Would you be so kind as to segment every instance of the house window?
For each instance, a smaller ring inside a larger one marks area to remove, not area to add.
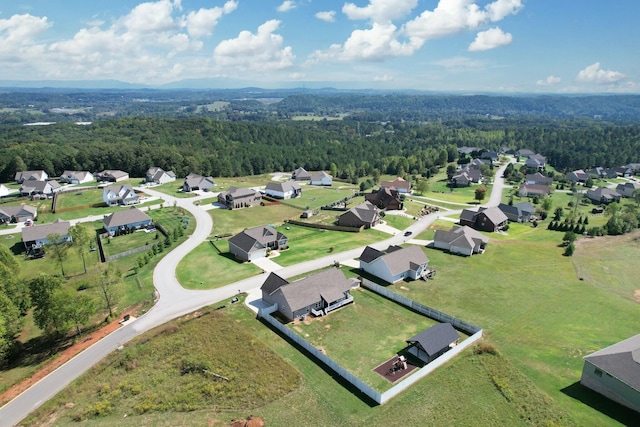
[[[597,368],[596,367],[594,372],[597,377],[601,377],[602,375],[602,371],[599,369]]]

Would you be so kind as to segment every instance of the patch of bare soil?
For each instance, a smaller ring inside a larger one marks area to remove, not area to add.
[[[638,289],[634,291],[634,298],[637,303],[640,303],[640,289]]]

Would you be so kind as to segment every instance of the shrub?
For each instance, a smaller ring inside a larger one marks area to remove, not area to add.
[[[484,340],[482,340],[475,346],[474,350],[474,354],[485,354],[498,355],[500,354],[497,348],[493,344],[488,341]]]

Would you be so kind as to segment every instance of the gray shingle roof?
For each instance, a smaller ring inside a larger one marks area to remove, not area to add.
[[[366,201],[349,210],[363,222],[370,223],[375,221],[379,215],[379,211],[377,207],[371,203]]]
[[[272,272],[271,272],[261,287],[261,290],[267,294],[270,295],[282,286],[289,284],[287,280]]]
[[[245,252],[249,252],[257,242],[263,247],[265,247],[270,243],[278,241],[286,237],[271,226],[261,226],[248,229],[246,229],[229,239],[229,242],[237,246]]]
[[[351,289],[353,281],[346,278],[342,272],[334,267],[309,276],[300,280],[290,283],[279,288],[290,307],[293,312],[317,302],[325,298],[329,298],[328,302],[332,302],[341,298],[342,294]]]
[[[298,190],[301,190],[301,186],[293,181],[286,181],[281,183],[279,182],[270,182],[266,185],[265,189],[267,190],[285,193]]]
[[[420,345],[429,356],[434,355],[441,351],[460,338],[460,336],[450,323],[439,323],[406,340],[407,343]]]
[[[414,271],[420,266],[426,264],[429,260],[420,247],[413,245],[407,247],[391,246],[387,249],[386,253],[378,251],[375,249],[367,246],[360,257],[360,260],[368,264],[379,258],[386,264],[392,275],[396,275],[405,271]]]
[[[149,216],[137,208],[132,206],[131,208],[124,210],[114,212],[103,219],[103,223],[106,228],[118,227],[140,222],[151,220]]]
[[[639,334],[588,355],[583,358],[587,361],[638,391],[640,391],[640,334]]]
[[[70,226],[70,222],[57,219],[54,223],[48,224],[36,225],[29,227],[22,228],[22,241],[26,242],[44,239],[49,235],[54,233],[63,236],[67,235]]]

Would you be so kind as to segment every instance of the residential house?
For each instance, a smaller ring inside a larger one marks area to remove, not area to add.
[[[151,218],[141,210],[133,206],[128,209],[114,212],[111,214],[104,217],[103,222],[104,229],[113,237],[118,231],[122,231],[126,229],[138,229],[146,227],[152,224]]]
[[[374,190],[370,193],[365,194],[365,200],[373,204],[380,209],[393,210],[401,210],[403,207],[403,202],[400,193],[395,189],[389,189],[381,188],[377,190]]]
[[[533,174],[526,174],[525,179],[525,183],[529,185],[542,185],[551,186],[553,182],[553,177],[548,177],[539,172],[537,172]]]
[[[381,188],[396,189],[400,193],[408,194],[411,193],[411,187],[412,189],[411,183],[407,181],[400,177],[398,177],[392,181],[385,181],[380,183]]]
[[[458,153],[462,154],[469,155],[473,154],[475,151],[476,153],[482,150],[478,147],[472,147],[462,146],[457,149]]]
[[[524,183],[519,186],[518,190],[518,194],[522,197],[535,197],[544,198],[550,194],[550,190],[549,186],[545,185],[535,184],[528,184]]]
[[[286,199],[295,198],[301,196],[302,192],[302,187],[297,183],[293,181],[286,181],[281,183],[279,182],[270,182],[266,185],[265,190],[266,195],[275,198],[282,199]]]
[[[629,177],[633,176],[634,172],[634,170],[625,166],[620,166],[616,168],[615,169],[617,176],[622,177]]]
[[[338,217],[337,223],[339,226],[356,227],[361,227],[370,228],[375,226],[380,223],[380,212],[378,208],[368,201],[366,201],[345,212]]]
[[[103,201],[107,206],[128,205],[137,203],[139,201],[139,197],[129,183],[121,185],[112,185],[103,188]]]
[[[92,173],[88,171],[71,171],[65,170],[59,178],[60,182],[71,184],[80,184],[94,181],[94,177]]]
[[[298,167],[295,171],[292,172],[292,178],[296,181],[310,181],[311,179],[311,174],[302,167]]]
[[[515,154],[517,157],[528,157],[535,154],[535,152],[529,149],[525,148],[524,148],[516,151]]]
[[[443,249],[455,254],[470,256],[474,254],[482,253],[486,247],[489,239],[479,232],[467,226],[454,226],[450,231],[436,229],[433,244],[435,248]]]
[[[290,283],[274,273],[270,273],[261,288],[263,301],[270,306],[277,305],[277,311],[284,317],[290,321],[311,314],[315,316],[322,316],[353,301],[350,291],[354,284],[353,279],[347,279],[342,271],[336,268],[331,268]]]
[[[6,224],[26,221],[27,220],[35,220],[37,216],[37,208],[32,206],[22,204],[18,206],[0,206],[0,224]]]
[[[416,280],[422,278],[426,272],[429,260],[425,254],[419,246],[412,245],[404,248],[397,246],[391,246],[384,252],[373,248],[369,246],[365,248],[359,259],[359,268],[367,273],[392,284],[404,280]]]
[[[145,177],[145,181],[148,183],[152,183],[160,185],[167,183],[176,181],[176,174],[172,171],[165,171],[159,167],[152,167],[147,170]]]
[[[324,171],[320,171],[312,174],[310,180],[310,185],[325,186],[331,186],[332,184],[333,177],[329,174]]]
[[[483,151],[481,155],[480,156],[481,159],[486,159],[492,162],[496,162],[499,160],[499,156],[497,152],[490,150],[486,150],[488,151]]]
[[[598,187],[594,190],[590,189],[586,191],[586,197],[596,204],[601,203],[608,204],[614,202],[620,202],[621,194],[612,189],[605,187]]]
[[[269,226],[261,226],[247,229],[237,234],[229,239],[229,251],[238,259],[244,261],[250,261],[267,256],[267,252],[271,250],[280,250],[288,248],[288,238],[273,227]]]
[[[22,230],[22,240],[28,255],[35,256],[43,254],[43,246],[49,243],[48,236],[53,234],[57,234],[71,243],[72,239],[69,234],[70,222],[58,219],[54,222],[49,224],[35,225],[28,227],[24,227]]]
[[[2,184],[0,184],[0,197],[4,197],[10,194],[10,189],[4,185]]]
[[[431,362],[457,344],[461,336],[450,323],[439,323],[406,340],[410,347],[408,352],[419,359],[426,363]]]
[[[628,169],[632,170],[634,175],[640,173],[640,163],[630,163],[626,165],[623,165]]]
[[[94,175],[97,181],[102,182],[118,182],[127,180],[130,178],[128,173],[120,170],[104,170]]]
[[[614,401],[635,411],[640,413],[640,334],[639,334],[588,355],[584,357],[584,364],[580,381],[582,385]]]
[[[480,183],[483,177],[479,168],[475,167],[469,166],[463,169],[462,169],[452,176],[450,181],[450,185],[458,188],[462,187],[466,187],[474,183]]]
[[[237,188],[233,186],[226,191],[222,192],[218,195],[218,202],[230,209],[235,209],[255,206],[260,204],[262,200],[262,196],[260,192],[249,188]]]
[[[54,197],[53,194],[61,190],[60,184],[56,181],[24,181],[19,190],[20,194],[24,196],[29,196],[33,199]]]
[[[617,184],[615,191],[623,197],[633,197],[635,191],[640,190],[640,184],[636,181],[626,181],[628,182]]]
[[[507,223],[508,219],[502,211],[496,207],[487,208],[481,207],[476,211],[465,209],[463,210],[460,216],[460,225],[466,225],[477,230],[493,232],[501,230]]]
[[[517,204],[511,205],[501,203],[498,207],[507,217],[509,221],[521,223],[529,222],[532,216],[535,211],[535,207],[531,203],[527,202],[522,202]]]
[[[480,169],[482,165],[491,166],[492,163],[491,160],[486,159],[482,158],[475,158],[477,159],[473,159],[468,163],[467,168],[470,169]]]
[[[213,177],[206,177],[193,173],[191,173],[184,178],[183,187],[183,192],[189,192],[199,190],[206,191],[210,191],[215,185]]]
[[[589,175],[590,175],[595,178],[599,178],[606,179],[616,178],[618,176],[616,170],[613,168],[594,167],[588,171]]]
[[[589,174],[588,174],[581,169],[567,173],[566,175],[565,175],[567,179],[571,181],[576,183],[580,183],[584,184],[590,178]]]
[[[22,184],[26,181],[46,181],[49,177],[47,173],[43,170],[35,170],[33,171],[23,171],[15,173],[15,179],[16,183]]]
[[[547,161],[546,157],[539,154],[534,154],[529,156],[525,162],[525,166],[529,168],[542,169],[546,166]]]

